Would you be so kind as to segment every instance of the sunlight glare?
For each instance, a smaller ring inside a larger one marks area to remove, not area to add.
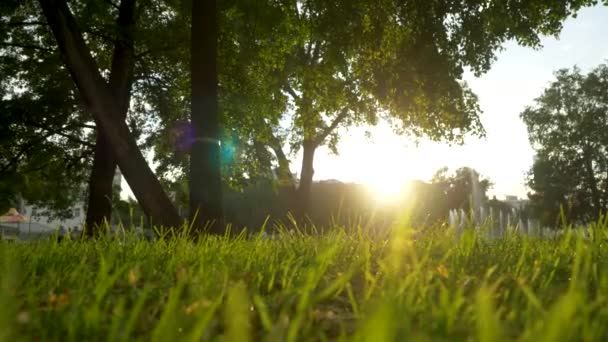
[[[401,179],[394,177],[377,177],[374,181],[370,182],[369,186],[374,198],[380,202],[394,202],[398,201],[402,199],[406,196],[407,192],[407,185],[405,181]]]

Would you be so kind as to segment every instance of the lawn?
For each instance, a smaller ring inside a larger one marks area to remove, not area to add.
[[[194,242],[182,237],[147,242],[129,234],[92,241],[44,241],[29,243],[0,242],[0,340],[143,340],[166,341],[188,340],[257,341],[334,340],[394,341],[461,340],[608,341],[608,230],[605,225],[593,225],[587,238],[578,233],[567,233],[558,238],[523,237],[513,234],[498,240],[487,240],[483,232],[467,229],[458,239],[450,229],[439,227],[420,233],[402,224],[395,227],[391,233],[374,233],[362,228],[347,229],[338,227],[326,234],[314,236],[285,232],[270,237],[259,234],[242,235],[238,237],[207,237]]]

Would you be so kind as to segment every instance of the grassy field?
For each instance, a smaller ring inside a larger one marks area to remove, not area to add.
[[[608,229],[592,227],[590,238],[568,233],[557,239],[511,236],[492,241],[485,239],[483,233],[467,231],[457,239],[453,231],[440,228],[417,234],[400,224],[390,234],[370,233],[363,229],[339,229],[318,237],[286,232],[270,239],[259,235],[232,238],[210,237],[194,242],[181,238],[145,242],[129,235],[92,241],[48,241],[25,244],[0,242],[0,340],[105,340],[118,341],[135,340],[174,341],[181,340],[258,341],[334,340],[389,341],[465,340],[608,341]]]

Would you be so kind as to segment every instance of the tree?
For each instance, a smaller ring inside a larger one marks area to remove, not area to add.
[[[121,0],[118,10],[119,14],[116,23],[117,29],[108,86],[118,109],[115,119],[124,122],[129,108],[135,55],[134,50],[134,32],[136,16],[135,0]],[[98,126],[92,168],[89,183],[89,189],[86,222],[86,232],[91,235],[95,234],[97,228],[105,222],[110,222],[112,213],[112,186],[117,164],[110,143],[101,129]]]
[[[33,110],[11,116],[9,120],[13,130],[28,131],[30,135],[20,134],[21,140],[6,140],[7,145],[22,142],[32,154],[3,154],[11,161],[20,161],[13,164],[12,172],[20,175],[31,174],[33,169],[25,164],[39,165],[45,159],[61,160],[67,152],[80,156],[80,167],[68,170],[69,178],[58,161],[56,172],[40,177],[40,171],[26,183],[11,181],[11,193],[18,191],[29,196],[34,192],[24,188],[33,179],[44,179],[45,187],[58,186],[64,190],[76,188],[82,197],[81,185],[85,181],[77,175],[90,172],[94,147],[106,152],[96,154],[93,169],[105,172],[92,172],[90,179],[91,197],[88,213],[89,223],[92,215],[101,223],[104,218],[110,219],[111,183],[116,163],[110,158],[98,158],[110,152],[100,144],[95,144],[96,135],[100,140],[103,134],[94,134],[97,130],[91,115],[86,112],[74,83],[64,68],[52,34],[48,29],[45,18],[33,1],[3,3],[1,26],[2,71],[6,74],[1,83],[7,95],[2,98],[5,102],[29,99]],[[112,92],[123,92],[129,110],[123,113],[134,137],[147,136],[154,127],[151,123],[158,108],[150,98],[155,95],[149,90],[159,85],[148,82],[162,71],[167,58],[162,58],[169,44],[185,42],[174,20],[165,20],[167,3],[163,2],[143,2],[138,6],[128,0],[115,5],[111,2],[72,1],[70,8],[79,21],[88,23],[83,31],[85,43],[96,58],[101,75],[112,87]],[[42,205],[50,204],[55,208],[57,203],[70,204],[62,198],[70,191],[57,191],[44,197]],[[43,149],[43,144],[57,147],[41,153],[32,153]],[[68,138],[72,147],[60,145]],[[176,69],[185,64],[171,61]],[[140,142],[140,147],[147,149],[150,145]],[[138,17],[136,30],[132,27]],[[25,198],[30,202],[36,198]],[[53,96],[40,96],[47,93]]]
[[[297,193],[298,211],[303,214],[307,211],[314,170],[314,155],[319,146],[326,144],[335,152],[339,137],[337,129],[363,123],[376,124],[379,114],[393,120],[398,132],[459,143],[466,133],[484,134],[478,118],[479,110],[475,96],[461,79],[465,68],[471,68],[477,75],[487,71],[502,43],[509,39],[516,39],[521,45],[538,46],[540,34],[558,34],[564,19],[592,1],[549,2],[544,0],[503,2],[435,1],[405,2],[333,1],[293,1],[283,6],[281,13],[290,24],[285,31],[292,37],[289,47],[292,51],[277,68],[283,92],[290,96],[291,110],[284,110],[284,121],[289,123],[289,131],[285,134],[266,140],[287,139],[293,152],[301,150],[303,156]],[[273,149],[280,164],[286,164],[274,143]]]
[[[471,203],[476,200],[480,203],[485,203],[487,200],[487,191],[491,188],[492,184],[488,178],[481,178],[478,172],[469,167],[462,167],[458,169],[451,175],[448,174],[448,168],[445,167],[438,170],[431,179],[431,184],[439,186],[446,198],[446,205],[448,210],[453,209],[462,209],[466,212],[471,211]],[[474,198],[480,194],[480,198]]]
[[[208,231],[221,234],[223,230],[223,221],[221,171],[220,160],[221,136],[218,107],[217,38],[217,9],[215,0],[194,1],[192,2],[191,43],[191,122],[194,133],[190,157],[189,191],[190,195],[190,217],[195,227],[201,229],[209,223]]]
[[[558,70],[555,74],[556,79],[535,101],[535,105],[526,108],[520,115],[528,128],[530,142],[536,152],[536,158],[527,183],[533,191],[530,195],[535,210],[544,224],[553,225],[559,223],[561,207],[566,212],[568,221],[587,221],[597,219],[601,213],[605,213],[608,205],[608,97],[608,65],[602,64],[584,76],[578,68]]]
[[[69,75],[58,67],[62,61],[46,34],[46,23],[31,14],[36,12],[31,3],[3,2],[0,6],[0,88],[0,173],[0,207],[17,206],[22,198],[33,204],[49,208],[60,216],[69,215],[67,210],[76,199],[82,198],[83,190],[81,185],[87,180],[94,139],[90,133],[94,127],[88,115],[83,111]]]
[[[178,226],[181,222],[179,215],[164,192],[158,180],[148,165],[124,120],[120,120],[120,110],[98,68],[66,3],[60,0],[40,0],[40,5],[58,44],[58,48],[88,110],[93,116],[97,126],[110,144],[118,165],[146,214],[150,216],[155,224],[163,226]]]

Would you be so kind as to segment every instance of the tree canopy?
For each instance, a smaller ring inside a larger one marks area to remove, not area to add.
[[[285,154],[276,147],[275,140],[288,140],[292,153],[302,151],[303,159],[299,177],[298,202],[306,208],[314,171],[314,155],[317,147],[326,143],[335,153],[339,136],[337,128],[360,124],[375,124],[380,116],[392,120],[398,132],[459,143],[466,134],[483,134],[476,97],[463,82],[464,71],[469,67],[476,75],[487,71],[504,41],[515,38],[522,45],[538,47],[540,34],[558,34],[564,19],[592,1],[549,2],[545,1],[509,2],[426,1],[402,2],[337,1],[331,2],[310,0],[276,4],[281,9],[277,20],[288,25],[281,26],[289,36],[285,47],[290,53],[276,56],[275,69],[270,75],[279,75],[278,84],[282,94],[289,96],[288,106],[282,110],[282,125],[270,131],[271,137],[267,139],[278,160]],[[281,31],[270,31],[275,38]]]
[[[608,66],[603,64],[584,75],[579,68],[558,70],[555,74],[556,78],[535,101],[535,105],[528,107],[520,114],[527,127],[531,144],[537,153],[530,175],[528,183],[533,192],[529,194],[536,212],[544,224],[553,225],[560,223],[560,209],[564,210],[569,221],[585,221],[597,219],[600,213],[605,213],[608,202]]]

